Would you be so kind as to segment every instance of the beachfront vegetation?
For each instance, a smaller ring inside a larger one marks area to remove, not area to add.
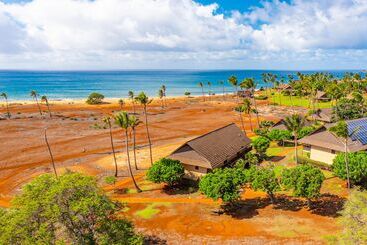
[[[24,187],[21,194],[14,198],[12,203],[12,207],[0,214],[0,244],[65,244],[69,243],[74,244],[142,244],[142,238],[134,232],[134,228],[131,222],[121,217],[118,213],[123,207],[123,205],[111,201],[98,187],[95,179],[78,173],[67,172],[56,179],[53,175],[46,174],[36,178]]]
[[[52,118],[52,114],[50,108],[49,102],[47,96],[43,95],[41,98],[41,103],[44,102],[47,107],[50,118]]]
[[[367,152],[355,152],[353,153],[339,153],[333,161],[332,168],[334,174],[340,178],[348,181],[348,178],[352,184],[363,185],[367,187]],[[348,159],[347,164],[345,159]]]
[[[103,99],[105,98],[103,94],[95,92],[94,92],[92,93],[88,96],[88,97],[86,101],[87,104],[94,105],[103,103]]]
[[[164,183],[171,187],[176,184],[180,183],[184,175],[184,168],[180,161],[166,158],[163,158],[158,161],[157,161],[151,166],[147,172],[147,179],[155,183]]]
[[[297,167],[288,169],[284,169],[282,175],[282,183],[285,188],[293,191],[293,195],[299,197],[303,197],[307,199],[310,209],[312,204],[312,199],[320,196],[320,191],[322,184],[325,179],[325,176],[319,168],[309,165],[298,165]]]
[[[129,118],[129,123],[132,131],[133,149],[133,153],[135,169],[138,170],[137,160],[136,151],[136,129],[141,123],[141,121],[134,115],[130,115]]]
[[[30,95],[36,102],[40,115],[42,116],[42,111],[38,101],[38,97],[39,95],[37,91],[33,90],[30,92]]]
[[[124,107],[125,101],[123,99],[119,99],[118,101],[119,107],[120,105],[120,110],[123,110],[123,105]]]
[[[6,93],[4,92],[3,91],[0,95],[0,97],[3,97],[5,101],[7,113],[8,118],[10,119],[11,117],[9,106],[8,101],[8,97]]]

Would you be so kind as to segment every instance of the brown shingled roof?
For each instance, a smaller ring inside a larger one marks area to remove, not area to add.
[[[187,142],[172,153],[168,158],[179,160],[186,164],[205,167],[211,169],[223,166],[226,163],[237,157],[237,154],[240,153],[249,148],[251,141],[234,123],[228,125],[191,140]]]
[[[326,109],[321,109],[317,111],[317,112],[313,114],[313,117],[317,120],[324,122],[329,123],[333,122],[333,109],[331,108],[324,108]]]

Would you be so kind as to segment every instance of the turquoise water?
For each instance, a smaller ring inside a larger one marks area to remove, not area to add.
[[[163,83],[167,88],[167,96],[174,96],[183,95],[185,91],[189,91],[193,95],[200,94],[201,90],[197,83],[204,82],[207,91],[208,89],[207,82],[211,81],[212,85],[211,91],[218,93],[222,93],[222,87],[218,81],[225,81],[226,91],[234,91],[227,81],[228,77],[235,74],[241,80],[247,77],[255,78],[259,87],[268,86],[261,81],[261,74],[265,72],[270,72],[277,75],[287,77],[288,74],[296,74],[296,72],[290,71],[241,70],[196,71],[177,70],[161,71],[153,70],[155,71],[81,71],[65,72],[59,71],[55,72],[35,71],[0,71],[0,92],[6,92],[10,100],[25,100],[30,99],[29,92],[34,89],[41,95],[47,95],[51,100],[64,99],[78,99],[85,98],[92,92],[99,92],[110,98],[122,98],[127,97],[127,93],[130,89],[136,92],[144,91],[150,96],[156,96],[158,90]],[[328,71],[336,77],[342,76],[345,71]],[[307,71],[306,73],[311,73],[314,71]]]

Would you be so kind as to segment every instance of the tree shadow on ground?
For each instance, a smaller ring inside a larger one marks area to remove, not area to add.
[[[282,161],[285,157],[286,156],[274,156],[270,158],[269,157],[269,161],[274,162],[278,162]]]
[[[303,208],[306,204],[304,201],[286,196],[287,195],[279,195],[276,197],[276,201],[273,206],[274,209],[279,209],[287,211],[298,211]]]
[[[183,179],[180,183],[173,186],[170,186],[166,185],[162,190],[165,194],[172,195],[184,195],[191,194],[197,192],[199,188],[198,185],[198,181],[197,181],[190,179]]]
[[[311,208],[311,212],[318,215],[323,216],[336,217],[340,216],[339,212],[343,209],[344,204],[346,200],[346,198],[340,197],[336,195],[330,194],[323,194],[320,198],[312,202]]]
[[[167,241],[160,238],[156,236],[152,235],[153,236],[146,236],[145,235],[143,244],[146,245],[164,245],[168,244]]]
[[[237,219],[249,219],[259,214],[258,209],[260,209],[264,208],[270,204],[270,203],[269,199],[263,198],[254,198],[252,199],[240,200],[234,203],[230,204],[225,204],[221,205],[221,211],[217,212],[218,215],[223,214],[229,215],[234,218]]]

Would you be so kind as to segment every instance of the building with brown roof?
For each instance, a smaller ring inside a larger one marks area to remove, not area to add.
[[[293,90],[291,85],[289,84],[281,83],[283,84],[280,84],[275,88],[279,91],[291,91]]]
[[[321,101],[330,101],[330,99],[327,95],[326,92],[322,91],[317,91],[316,95],[315,99],[316,97],[316,100]]]
[[[287,127],[286,127],[284,119],[281,119],[276,122],[275,123],[272,127],[272,129],[285,130],[287,130]],[[303,126],[312,126],[313,122],[306,120],[305,121],[305,125]]]
[[[313,119],[319,121],[327,123],[332,123],[333,121],[333,109],[331,108],[326,108],[324,109],[320,109],[315,112],[317,113],[312,114]]]
[[[310,153],[310,159],[313,160],[326,163],[328,164],[332,164],[334,159],[339,152],[344,152],[345,148],[344,144],[341,139],[337,137],[332,133],[328,129],[335,124],[325,124],[325,125],[310,135],[303,138],[298,142],[304,145],[304,150]],[[363,151],[367,150],[367,144],[366,140],[367,134],[367,118],[363,118],[361,119],[347,121],[348,127],[349,129],[354,125],[360,125],[361,130],[357,129],[358,134],[354,137],[349,137],[347,145],[348,152],[354,152]]]
[[[187,142],[174,151],[168,158],[180,161],[184,166],[186,171],[186,175],[190,177],[196,177],[207,173],[213,170],[213,169],[222,167],[235,161],[243,154],[251,149],[251,140],[233,123],[191,140]]]

